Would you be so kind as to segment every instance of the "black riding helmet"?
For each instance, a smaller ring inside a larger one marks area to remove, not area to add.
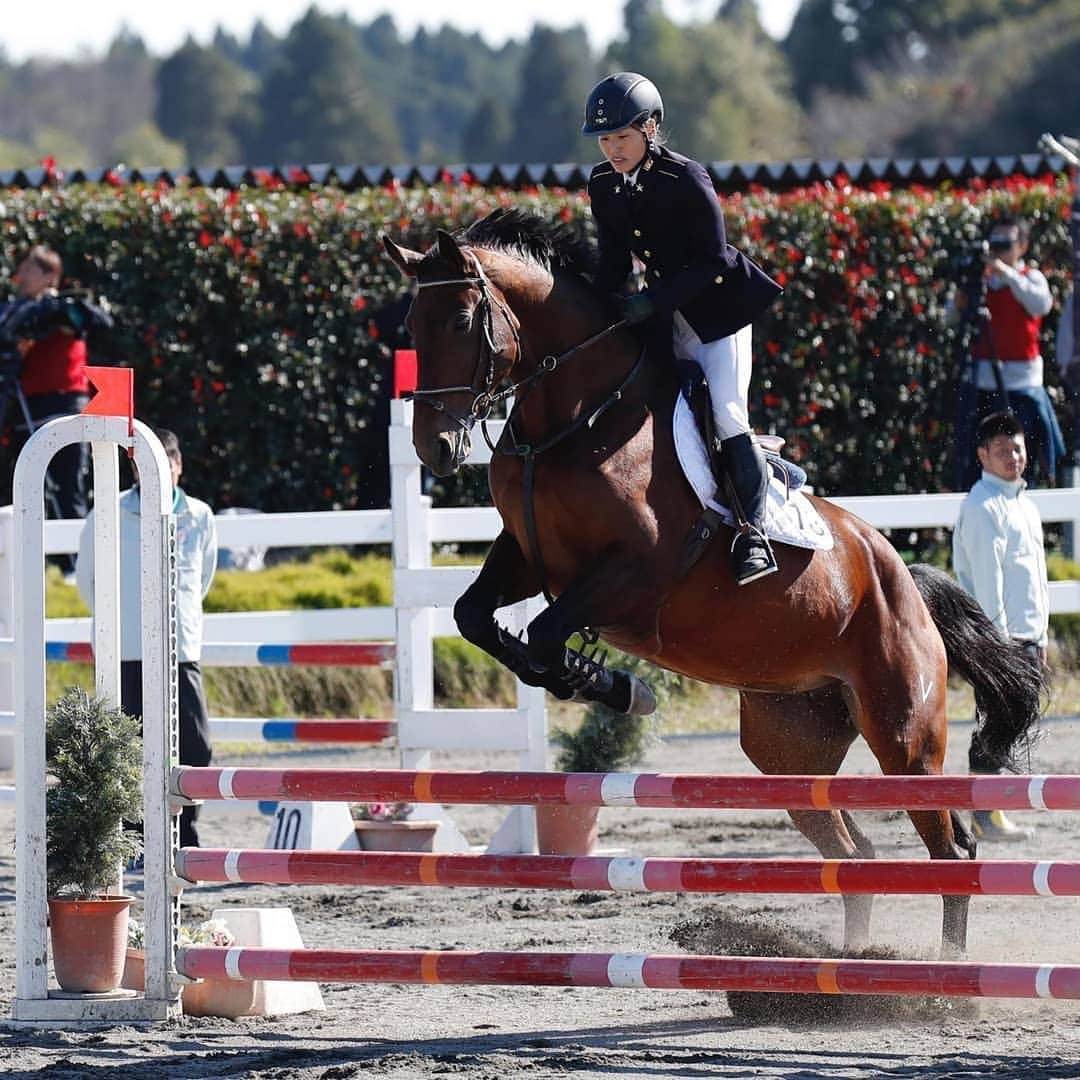
[[[582,135],[597,136],[633,125],[643,123],[650,117],[655,117],[658,122],[662,121],[664,112],[662,98],[656,86],[647,78],[634,72],[619,72],[603,79],[593,88],[587,99]]]

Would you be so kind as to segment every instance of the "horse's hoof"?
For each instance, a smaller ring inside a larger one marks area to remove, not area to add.
[[[655,712],[657,706],[656,697],[650,686],[635,675],[616,670],[613,690],[611,697],[615,698],[618,694],[618,704],[608,702],[612,708],[631,716],[647,716]]]
[[[600,686],[590,686],[576,692],[570,700],[580,704],[601,703],[616,712],[632,716],[643,716],[652,714],[656,708],[656,698],[650,687],[635,675],[617,670],[605,670],[603,682]]]

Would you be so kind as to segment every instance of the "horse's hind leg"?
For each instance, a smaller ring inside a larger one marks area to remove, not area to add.
[[[941,775],[946,746],[945,695],[946,667],[943,654],[929,651],[936,638],[930,627],[923,636],[912,634],[908,648],[893,642],[890,665],[883,661],[867,664],[864,690],[853,687],[856,722],[886,775]],[[932,858],[954,860],[974,857],[975,845],[963,827],[955,828],[959,816],[948,810],[910,810],[908,814]],[[962,955],[966,949],[969,896],[943,896],[942,954]]]
[[[835,774],[857,735],[839,687],[792,695],[749,693],[741,694],[741,744],[745,753],[762,772],[776,774]],[[825,859],[875,858],[874,847],[845,811],[789,810],[793,822]],[[847,951],[859,950],[869,943],[872,895],[844,895],[844,946]]]

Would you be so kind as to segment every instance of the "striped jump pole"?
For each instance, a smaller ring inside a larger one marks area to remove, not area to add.
[[[397,733],[397,722],[393,720],[362,718],[276,718],[210,717],[210,734],[213,741],[356,744],[373,744],[395,737]],[[0,734],[14,733],[16,726],[13,712],[0,712]]]
[[[320,950],[192,946],[177,950],[177,971],[192,978],[315,981],[322,983],[417,983],[459,985],[533,985],[806,993],[1080,999],[1080,966],[954,962],[796,959],[606,953],[474,952]]]
[[[392,720],[356,718],[338,719],[281,718],[277,719],[225,717],[210,719],[210,732],[213,739],[223,741],[254,741],[302,743],[372,744],[395,737],[397,733],[397,722]]]
[[[218,768],[181,767],[173,770],[173,791],[178,795],[199,800],[385,801],[477,805],[583,805],[694,809],[821,809],[878,810],[911,809],[1080,809],[1080,776],[791,776],[617,773],[581,773],[325,769]]]
[[[345,642],[278,644],[235,642],[205,643],[202,650],[202,665],[233,667],[314,665],[321,666],[387,667],[392,665],[395,653],[394,642]],[[46,660],[93,663],[93,650],[89,642],[68,642],[46,641]]]
[[[187,848],[179,850],[176,863],[179,875],[189,881],[374,886],[413,886],[559,889],[642,892],[817,894],[873,894],[1080,896],[1080,862],[873,860],[833,860],[646,858],[390,853],[385,852],[238,850]]]

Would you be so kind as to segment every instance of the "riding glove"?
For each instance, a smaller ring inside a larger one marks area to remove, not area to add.
[[[655,311],[655,304],[648,292],[644,291],[623,298],[621,302],[621,313],[623,318],[629,326],[643,322],[653,315]]]

